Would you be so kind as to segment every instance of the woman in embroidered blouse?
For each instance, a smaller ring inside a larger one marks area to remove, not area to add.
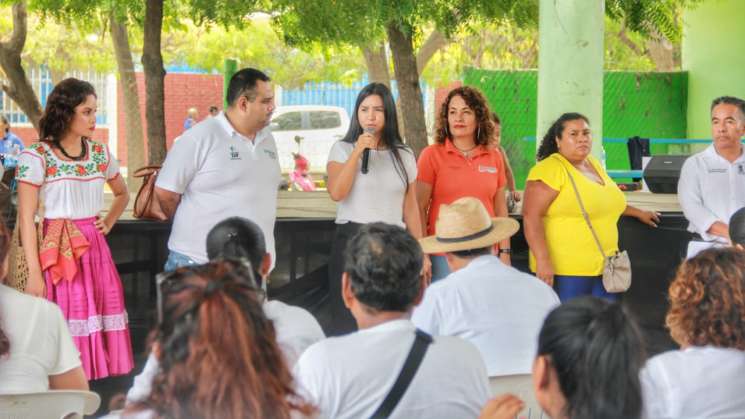
[[[16,178],[18,182],[18,220],[23,247],[29,266],[29,277],[26,290],[29,294],[46,297],[60,306],[80,354],[86,376],[89,380],[128,373],[134,367],[122,286],[105,237],[126,207],[128,200],[127,188],[119,173],[118,165],[106,146],[91,140],[96,124],[96,95],[93,86],[87,82],[70,78],[59,83],[50,94],[40,122],[41,141],[28,147],[19,157]],[[104,183],[108,184],[114,195],[113,202],[105,217],[98,216],[102,209]],[[38,244],[34,217],[41,200],[44,208],[43,235]]]

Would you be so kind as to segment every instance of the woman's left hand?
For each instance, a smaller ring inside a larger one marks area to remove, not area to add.
[[[637,219],[641,222],[650,226],[656,228],[660,222],[659,213],[652,211],[645,211],[643,210],[637,215]]]
[[[425,254],[423,257],[423,263],[421,273],[421,275],[424,279],[426,285],[428,286],[431,284],[432,274],[432,266],[431,261],[429,255]]]
[[[511,255],[507,253],[503,253],[499,255],[501,262],[508,266],[511,266]]]
[[[104,220],[103,218],[99,217],[98,216],[95,222],[95,226],[105,237],[110,232],[111,228]]]

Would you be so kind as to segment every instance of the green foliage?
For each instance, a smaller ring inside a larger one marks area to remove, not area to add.
[[[651,35],[656,31],[672,41],[679,41],[681,36],[680,12],[683,8],[695,6],[705,0],[605,0],[606,15],[616,21],[624,22],[628,28],[645,36]]]
[[[224,59],[229,57],[236,59],[244,66],[253,66],[267,71],[275,81],[285,87],[297,87],[308,81],[332,81],[346,83],[351,83],[361,78],[365,71],[364,62],[359,51],[349,46],[323,47],[316,43],[308,45],[304,50],[287,46],[270,25],[268,18],[256,17],[239,28],[226,29],[222,26],[214,24],[204,24],[200,26],[188,21],[182,21],[183,27],[165,32],[163,38],[163,53],[165,62],[172,64],[185,63],[190,66],[208,71],[218,71],[222,69]]]

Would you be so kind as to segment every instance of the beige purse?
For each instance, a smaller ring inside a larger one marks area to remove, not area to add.
[[[610,256],[606,256],[598,237],[591,223],[582,201],[575,182],[570,171],[562,164],[571,182],[578,202],[584,219],[588,226],[599,250],[603,257],[604,262],[604,266],[602,278],[603,284],[607,292],[612,293],[624,292],[630,288],[632,276],[630,259],[626,251],[619,251]]]
[[[24,292],[29,278],[29,267],[20,238],[19,220],[17,220],[12,233],[10,250],[9,255],[9,271],[6,280],[7,285],[19,291]],[[40,226],[37,226],[37,246],[41,244],[42,235]]]

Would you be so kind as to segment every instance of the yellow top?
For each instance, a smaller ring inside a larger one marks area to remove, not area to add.
[[[618,232],[617,223],[626,206],[625,196],[592,155],[587,158],[602,178],[604,186],[589,179],[557,152],[534,165],[528,176],[527,181],[541,181],[559,193],[549,207],[543,220],[547,245],[555,275],[594,276],[602,274],[604,261],[600,252],[584,219],[571,182],[567,174],[567,169],[571,173],[591,222],[606,255],[611,255],[618,250]],[[536,264],[534,254],[530,252],[530,269],[535,272]]]

